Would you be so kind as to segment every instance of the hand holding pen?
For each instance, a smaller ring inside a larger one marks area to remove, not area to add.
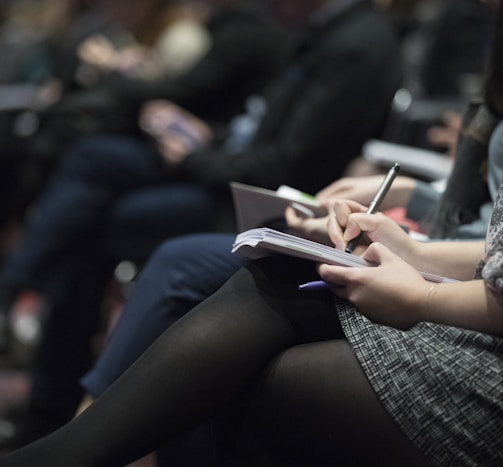
[[[390,169],[387,174],[373,199],[370,204],[367,211],[368,214],[372,214],[376,212],[380,206],[384,198],[388,192],[400,169],[400,165],[396,162]],[[351,254],[360,241],[363,234],[363,231],[359,235],[348,242],[345,251]]]
[[[399,164],[395,163],[388,172],[367,209],[366,214],[372,214],[376,213],[382,202],[388,192],[400,169]],[[303,289],[307,290],[312,289],[317,289],[330,287],[330,284],[328,284],[323,281],[316,281],[299,285],[299,289]],[[358,235],[349,241],[345,249],[346,253],[351,254],[356,246],[358,245],[364,232],[360,231]],[[351,204],[357,204],[359,203],[354,203],[348,202]]]

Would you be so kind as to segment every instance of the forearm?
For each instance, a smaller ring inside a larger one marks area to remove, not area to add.
[[[337,180],[316,194],[318,201],[328,207],[332,205],[335,199],[348,199],[362,204],[368,206],[382,183],[383,178],[380,174],[371,176],[355,177],[344,177]],[[411,197],[415,193],[418,182],[411,177],[398,176],[393,183],[380,206],[380,210],[385,210],[398,207],[405,207],[409,204]]]
[[[380,208],[382,210],[397,207],[407,207],[413,194],[417,184],[416,180],[410,177],[404,176],[398,176],[395,180],[391,188],[385,197]]]
[[[464,328],[495,335],[503,336],[503,307],[481,279],[459,283],[439,284],[429,291],[424,301],[424,312],[426,320],[437,323]]]
[[[418,243],[415,249],[411,250],[409,254],[401,256],[410,264],[420,271],[432,273],[460,280],[469,280],[473,279],[476,267],[484,255],[484,242],[477,241],[471,242],[463,242],[442,242]]]

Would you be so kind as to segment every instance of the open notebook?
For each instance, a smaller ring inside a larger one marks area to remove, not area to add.
[[[232,252],[254,259],[275,254],[284,254],[323,263],[353,267],[370,267],[375,266],[360,257],[332,247],[268,228],[255,228],[240,233],[237,236],[233,246]],[[421,272],[422,276],[427,280],[433,282],[456,282],[456,280],[428,273]]]

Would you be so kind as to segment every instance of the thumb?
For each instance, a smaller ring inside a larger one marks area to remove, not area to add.
[[[372,234],[384,226],[389,220],[383,213],[379,212],[374,214],[362,213],[352,213],[349,218],[347,224],[344,234],[344,239],[347,241],[356,236],[361,232],[365,232],[372,240],[373,235]]]
[[[383,264],[385,262],[393,261],[396,257],[396,255],[384,245],[378,242],[372,242],[369,246],[365,251],[362,256],[363,259],[372,263],[379,265]]]

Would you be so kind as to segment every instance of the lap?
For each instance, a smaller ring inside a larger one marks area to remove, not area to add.
[[[266,374],[262,397],[264,404],[263,418],[273,444],[280,452],[280,456],[288,460],[287,465],[304,465],[331,466],[338,462],[342,465],[424,466],[429,464],[406,437],[382,405],[373,390],[347,341],[340,339],[320,342],[291,347],[280,355],[269,368]]]
[[[135,187],[142,183],[158,183],[169,178],[169,174],[155,146],[140,138],[117,135],[94,135],[88,137],[84,137],[68,148],[62,160],[61,170],[57,172],[60,176],[93,180],[96,183],[104,183],[108,184],[119,183],[124,187]]]
[[[331,291],[309,292],[296,290],[298,284],[317,277],[313,263],[284,257],[275,257],[252,262],[247,267],[251,275],[254,285],[265,302],[271,303],[288,318],[298,337],[296,342],[280,353],[268,368],[260,385],[259,406],[263,408],[261,431],[265,426],[273,445],[280,448],[281,454],[287,456],[287,465],[332,465],[340,461],[342,465],[426,466],[430,464],[407,438],[379,400],[341,329]]]
[[[246,262],[246,258],[232,254],[231,249],[235,234],[193,234],[165,241],[152,255],[139,277],[131,295],[108,343],[92,370],[80,381],[88,392],[95,396],[99,394],[132,364],[158,336],[194,307],[214,292],[235,272]]]
[[[203,188],[193,183],[181,182],[173,182],[164,184],[140,187],[123,194],[112,207],[108,215],[103,234],[106,250],[113,258],[118,260],[129,259],[143,264],[149,255],[166,239],[186,235],[195,232],[202,232],[214,230],[216,224],[217,202],[213,195]],[[187,251],[187,258],[191,259],[191,254]],[[184,246],[179,244],[183,255]]]

